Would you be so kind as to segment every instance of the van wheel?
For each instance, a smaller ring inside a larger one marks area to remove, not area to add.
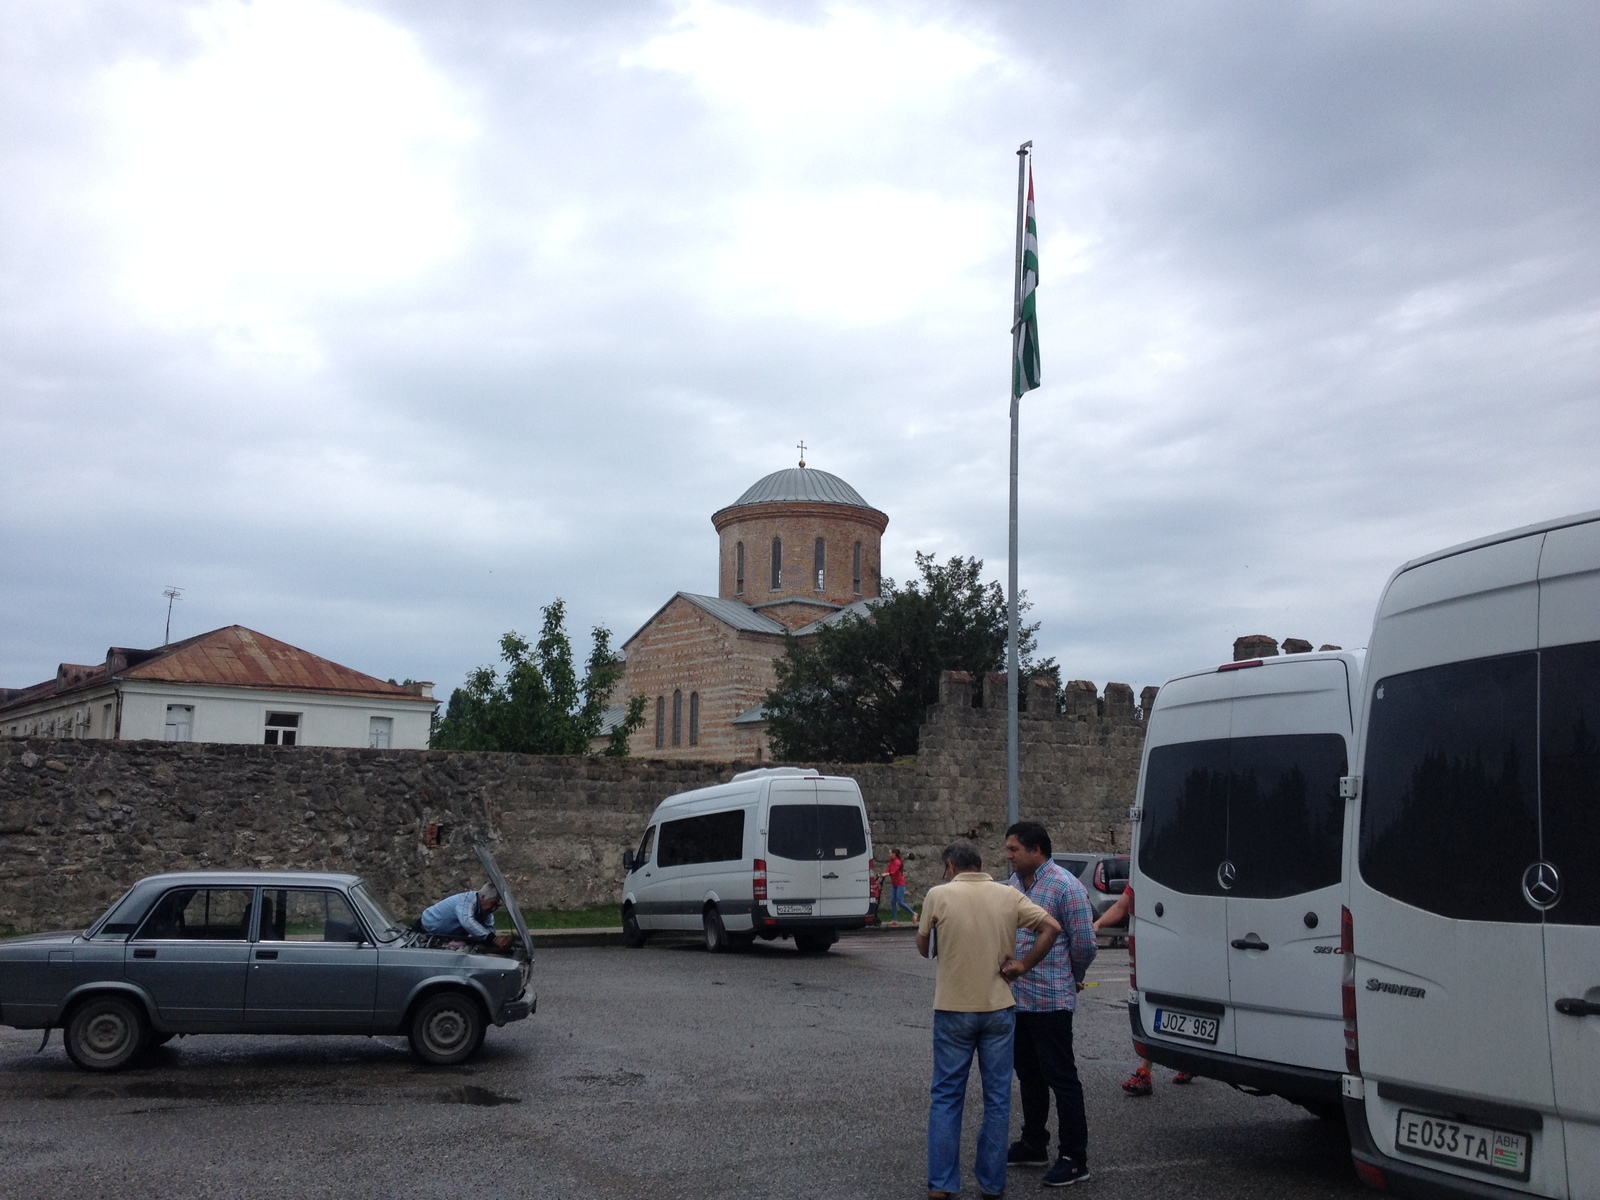
[[[836,939],[836,934],[832,930],[818,933],[796,933],[795,942],[798,951],[806,954],[827,952]]]
[[[409,1025],[409,1039],[412,1051],[419,1058],[432,1065],[451,1066],[465,1062],[476,1054],[484,1040],[485,1020],[476,999],[459,992],[440,992],[426,998],[418,1006]]]
[[[708,906],[703,913],[704,944],[707,951],[713,953],[721,953],[727,950],[729,945],[728,935],[719,914],[714,906]]]
[[[102,996],[87,1000],[74,1011],[66,1027],[65,1048],[72,1061],[82,1069],[97,1071],[113,1071],[123,1069],[139,1052],[145,1044],[145,1022],[143,1013],[136,1003],[118,996]]]
[[[622,916],[623,941],[628,948],[641,948],[645,945],[648,935],[639,925],[634,907],[630,905],[624,909]]]

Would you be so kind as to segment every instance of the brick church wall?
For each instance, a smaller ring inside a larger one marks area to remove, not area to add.
[[[824,601],[833,607],[878,595],[881,535],[887,519],[874,510],[828,503],[780,502],[724,510],[720,526],[719,596],[755,606],[790,596]],[[770,587],[771,543],[774,536],[782,539],[782,586],[775,591]],[[814,545],[819,536],[825,541],[824,587],[819,593],[814,586]],[[736,592],[736,544],[742,541],[745,548],[745,587],[743,593]],[[859,541],[862,546],[862,589],[856,594],[853,585],[853,545]],[[825,610],[796,610],[796,627],[826,615]],[[783,611],[763,610],[788,625]]]
[[[184,743],[3,739],[0,747],[0,930],[82,927],[137,878],[160,871],[210,867],[329,869],[362,873],[408,917],[437,897],[479,881],[472,842],[488,841],[524,907],[575,907],[616,901],[622,851],[636,843],[655,804],[675,792],[726,781],[748,763]],[[1005,745],[1004,708],[971,708],[969,687],[956,680],[929,714],[915,760],[822,768],[859,779],[878,846],[905,850],[914,895],[939,880],[938,851],[954,836],[974,836],[988,865],[1003,870]],[[1072,714],[1042,704],[1020,718],[1022,810],[1052,828],[1059,849],[1126,849],[1144,725],[1129,703],[1098,715],[1093,700]]]

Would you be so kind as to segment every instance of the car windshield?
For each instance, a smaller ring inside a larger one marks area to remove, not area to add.
[[[366,915],[380,941],[387,942],[394,940],[406,932],[406,926],[379,900],[368,891],[364,883],[358,883],[351,890],[351,895]]]

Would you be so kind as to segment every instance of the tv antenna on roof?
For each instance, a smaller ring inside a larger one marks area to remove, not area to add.
[[[184,589],[179,587],[168,585],[162,593],[168,600],[168,606],[163,645],[170,644],[170,624],[173,602],[180,597]]]

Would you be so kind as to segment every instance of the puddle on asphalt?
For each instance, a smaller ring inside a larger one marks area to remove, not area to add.
[[[466,1085],[461,1087],[448,1089],[439,1093],[437,1098],[440,1103],[459,1104],[487,1107],[521,1103],[521,1097],[503,1095],[475,1085]]]

